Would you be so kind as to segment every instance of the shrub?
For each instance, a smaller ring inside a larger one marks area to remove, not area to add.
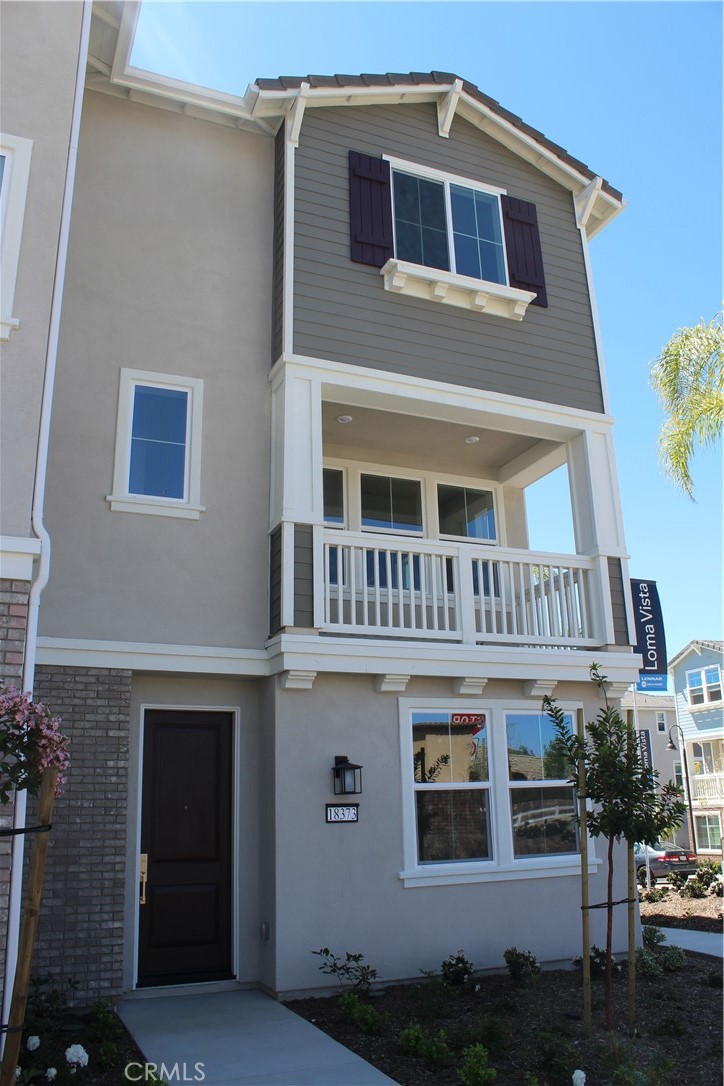
[[[441,967],[442,978],[444,983],[450,987],[460,987],[465,985],[470,978],[473,972],[473,966],[471,961],[465,957],[463,950],[461,948],[456,954],[452,954],[442,962]]]
[[[345,992],[338,998],[338,1005],[343,1017],[349,1021],[353,1020],[354,1013],[360,1004],[359,996],[354,992]]]
[[[698,876],[695,876],[684,884],[679,891],[682,898],[700,899],[706,897],[708,892],[708,885],[699,881]]]
[[[364,956],[359,953],[346,952],[344,961],[325,947],[311,953],[324,958],[323,964],[319,966],[320,971],[325,974],[337,977],[341,984],[350,983],[356,991],[367,992],[378,975],[377,970],[364,962]]]
[[[375,1036],[380,1033],[384,1020],[384,1016],[368,1003],[363,1003],[356,992],[345,992],[339,997],[338,1004],[343,1017],[354,1024],[366,1035]]]
[[[675,1061],[658,1055],[648,1067],[643,1064],[642,1053],[638,1052],[633,1044],[622,1041],[611,1036],[602,1055],[602,1066],[607,1071],[606,1086],[666,1086],[670,1082]]]
[[[644,948],[637,951],[636,958],[638,972],[642,975],[647,976],[660,976],[664,972],[663,967],[656,952],[652,950]]]
[[[451,1055],[445,1030],[441,1029],[434,1035],[428,1035],[418,1023],[411,1023],[409,1027],[402,1030],[398,1036],[398,1042],[403,1051],[410,1055],[423,1058],[434,1068],[440,1068],[449,1062]]]
[[[606,967],[606,950],[598,947],[595,944],[590,947],[589,953],[591,974],[604,974]],[[620,964],[616,962],[615,958],[612,954],[612,967],[615,972],[620,972],[621,968]],[[582,967],[582,956],[577,956],[572,959],[572,963],[578,967]]]
[[[658,954],[659,960],[665,972],[673,972],[685,968],[687,963],[686,955],[683,949],[677,946],[672,945],[661,949]]]
[[[538,1042],[538,1050],[536,1068],[548,1086],[570,1086],[573,1073],[577,1066],[577,1054],[571,1041],[565,1034],[542,1031],[537,1034]]]
[[[666,938],[660,928],[652,925],[644,925],[642,929],[642,933],[644,948],[648,950],[652,950],[659,945],[664,942]]]
[[[495,1070],[488,1065],[488,1052],[482,1044],[476,1044],[463,1049],[463,1065],[459,1073],[460,1080],[464,1086],[487,1086],[495,1081],[497,1075]]]
[[[679,871],[674,871],[669,876],[669,882],[674,889],[681,891],[688,881],[689,877],[687,873]]]
[[[504,957],[508,970],[515,984],[524,985],[541,972],[541,967],[535,955],[529,951],[519,951],[515,946],[505,949]]]
[[[721,862],[706,858],[698,860],[696,877],[702,882],[706,883],[707,887],[710,887],[718,880],[722,873],[722,866]]]

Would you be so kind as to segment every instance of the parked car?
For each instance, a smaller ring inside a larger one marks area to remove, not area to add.
[[[689,875],[695,874],[697,869],[697,857],[695,853],[670,843],[658,841],[652,847],[637,843],[634,848],[634,854],[637,873],[642,867],[645,871],[648,856],[650,875],[652,885],[658,880],[665,880],[674,872],[680,872]]]

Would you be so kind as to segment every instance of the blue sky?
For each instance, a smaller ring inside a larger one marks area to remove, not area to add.
[[[662,414],[648,382],[649,365],[675,330],[714,317],[722,300],[722,5],[718,2],[629,2],[625,0],[548,0],[359,2],[170,3],[145,0],[132,60],[136,66],[241,95],[248,83],[261,76],[436,70],[456,72],[553,139],[622,191],[630,206],[590,244],[612,410],[631,576],[658,581],[670,657],[693,638],[722,638],[722,448],[698,453],[694,461],[695,502],[690,501],[662,476],[655,447]],[[532,502],[533,547],[573,550],[567,518],[555,516],[566,480],[551,478]]]

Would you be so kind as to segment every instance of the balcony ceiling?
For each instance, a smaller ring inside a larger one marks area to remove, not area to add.
[[[531,450],[535,450],[534,460],[540,454],[540,477],[551,470],[551,455],[558,447],[554,442],[543,441],[536,437],[467,426],[460,424],[338,403],[324,402],[322,406],[324,455],[371,463],[396,465],[495,481],[499,479],[516,484],[509,467],[522,457],[530,461]],[[336,418],[347,415],[352,417],[352,423],[340,424]],[[479,437],[478,443],[465,443],[465,437]]]

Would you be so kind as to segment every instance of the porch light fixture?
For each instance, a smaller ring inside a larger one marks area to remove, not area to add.
[[[479,437],[475,435],[469,435],[464,438],[464,442],[469,445],[476,444],[480,441]]]
[[[353,417],[350,415],[344,415],[344,414],[336,417],[336,421],[340,424],[346,425],[353,421]]]
[[[346,755],[337,755],[335,759],[335,763],[332,769],[334,788],[334,795],[361,794],[361,774],[362,766],[350,762]]]

